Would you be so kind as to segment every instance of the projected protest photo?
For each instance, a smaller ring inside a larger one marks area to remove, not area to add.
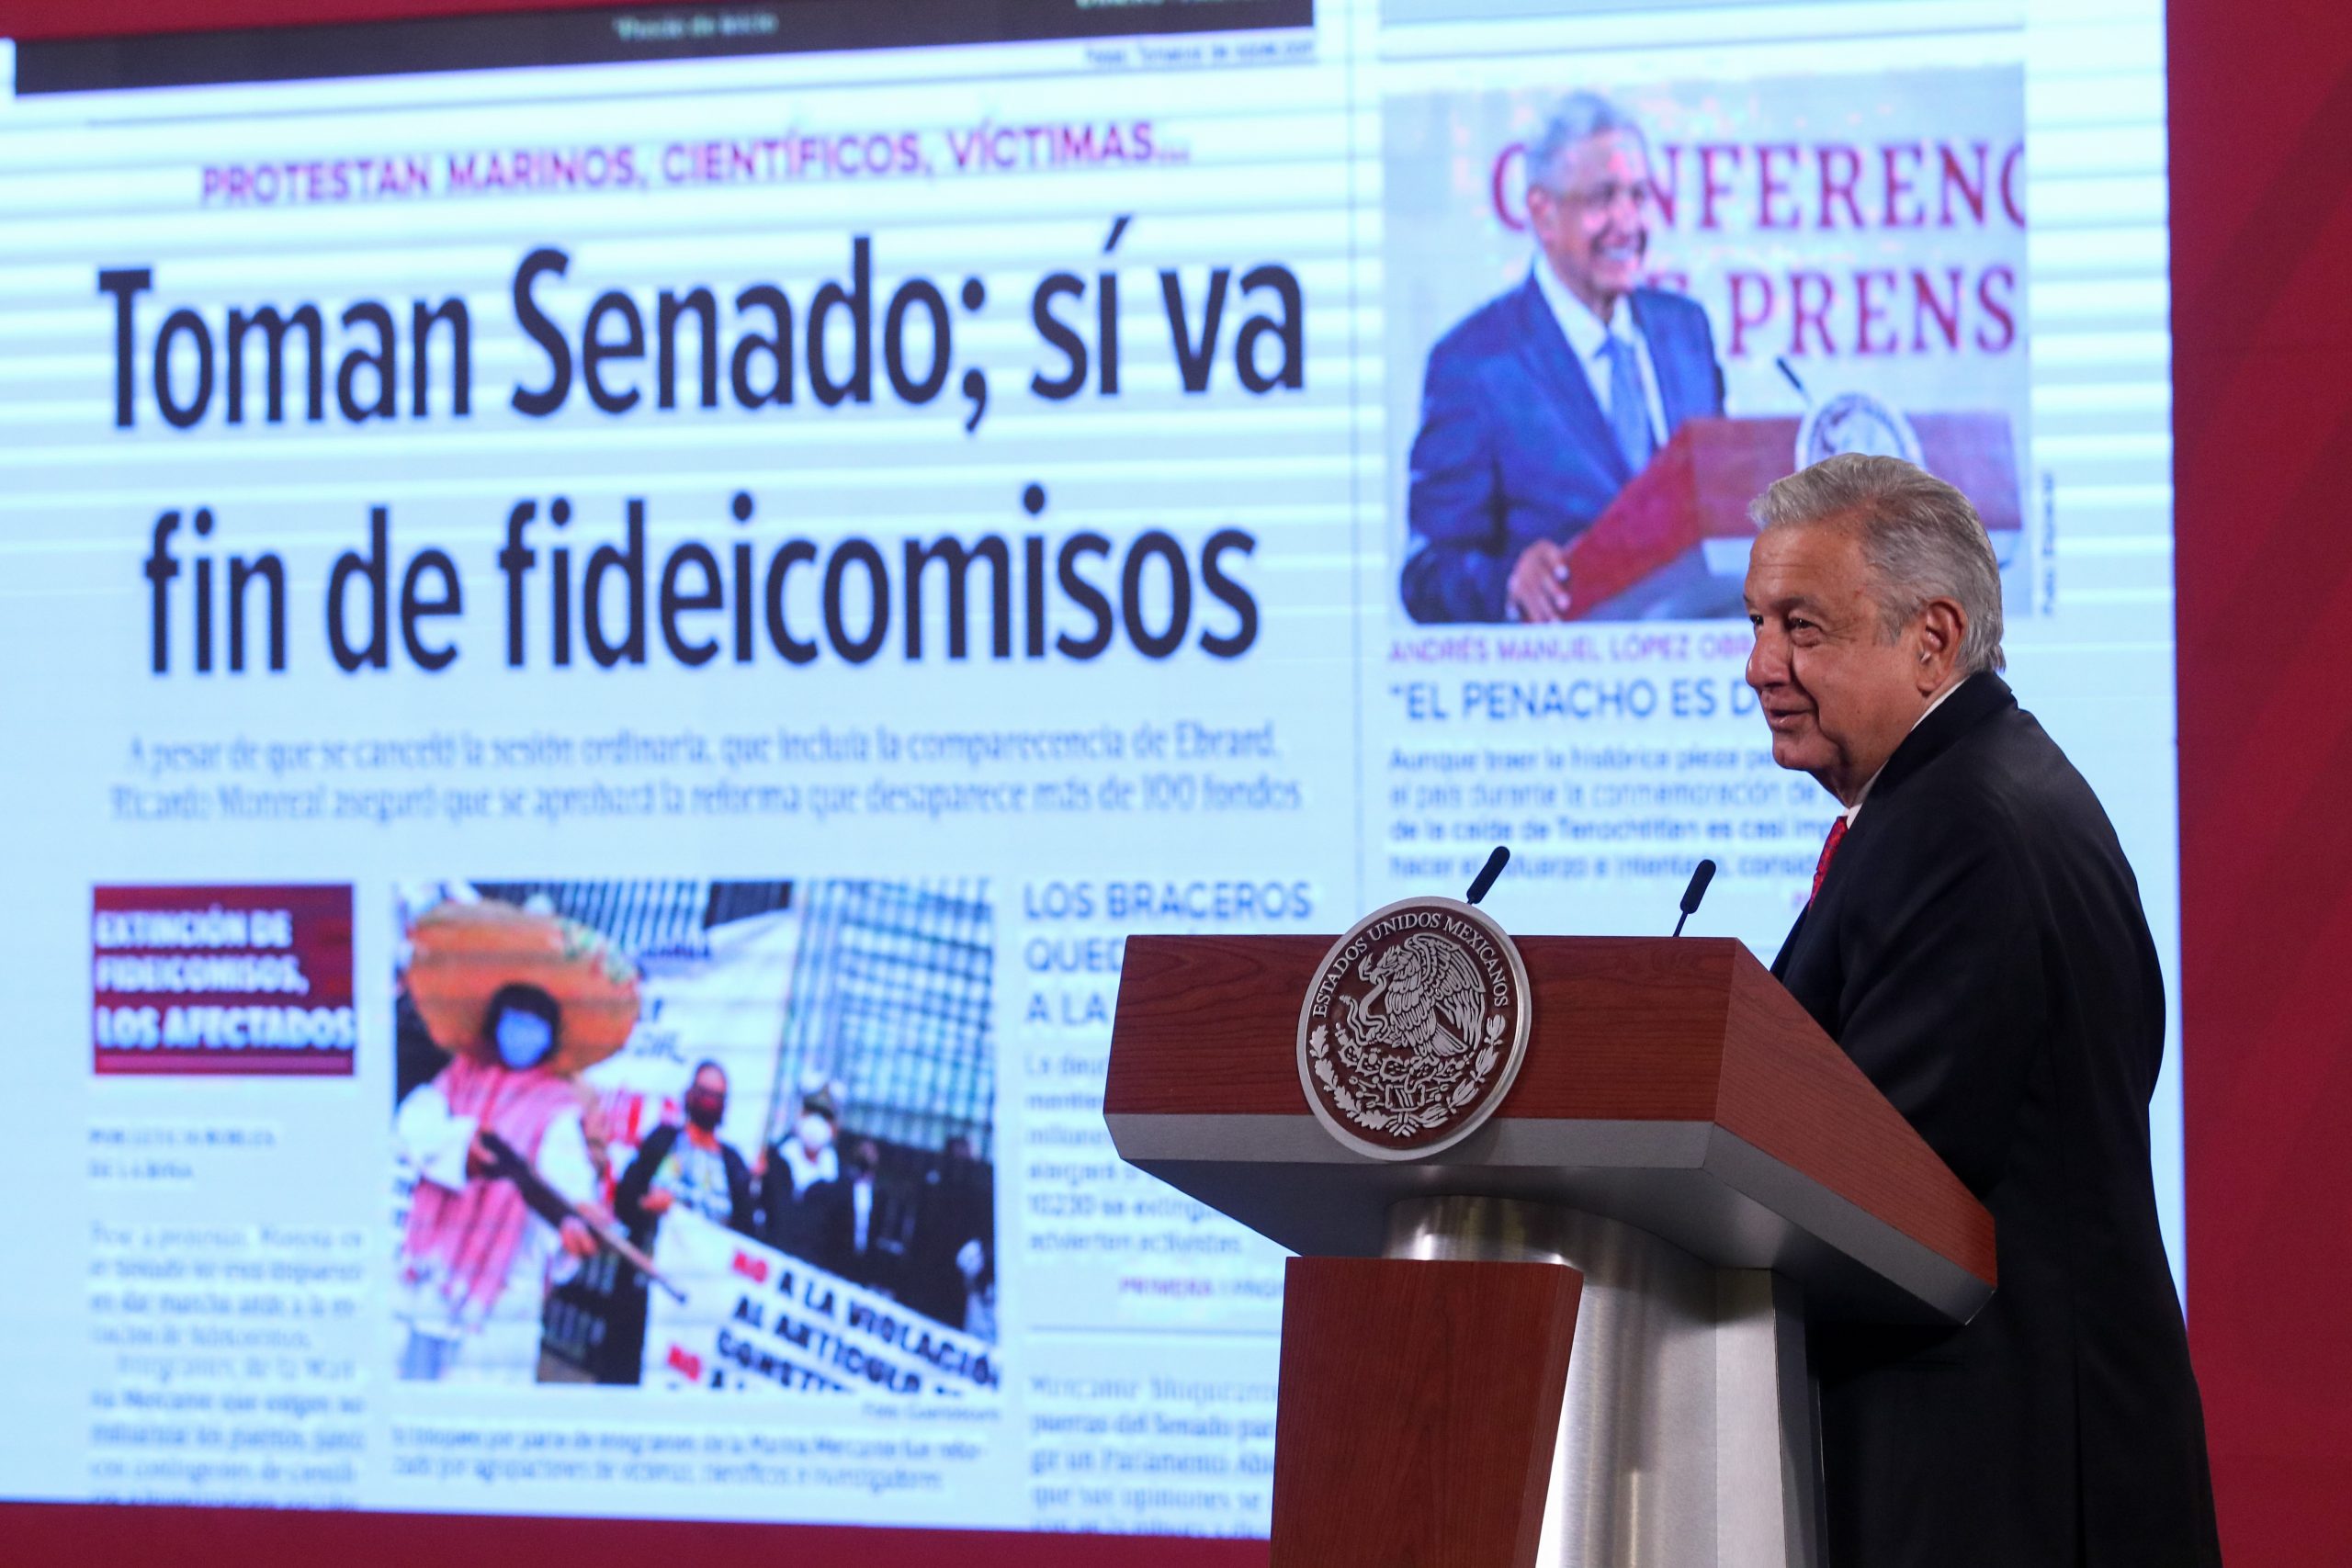
[[[1396,96],[1385,106],[1384,144],[1391,500],[1400,609],[1418,623],[1693,620],[1738,617],[1749,541],[1747,502],[1777,478],[1840,451],[1877,452],[1917,462],[1973,497],[1994,538],[2013,614],[2030,614],[2019,494],[2026,425],[2022,89],[2019,72],[2002,68],[1728,83],[1565,84],[1556,91]]]
[[[398,892],[396,1130],[398,1376],[416,1382],[612,1384],[954,1396],[997,1387],[993,1173],[993,913],[981,883],[634,881],[427,883]]]

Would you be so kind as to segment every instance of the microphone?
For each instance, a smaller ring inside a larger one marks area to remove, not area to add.
[[[1465,901],[1474,906],[1479,903],[1495,883],[1510,858],[1510,852],[1507,846],[1498,844],[1468,888]]]
[[[1716,863],[1711,859],[1702,859],[1695,868],[1680,901],[1680,915],[1676,923],[1672,935],[1678,937],[1682,933],[1684,922],[1699,907],[1716,870]]]
[[[1813,401],[1809,392],[1786,356],[1776,356],[1774,363],[1783,377],[1792,386],[1804,403],[1810,408]]]

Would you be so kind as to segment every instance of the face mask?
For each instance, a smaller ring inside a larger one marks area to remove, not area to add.
[[[823,1117],[811,1113],[802,1117],[797,1127],[798,1138],[805,1149],[812,1154],[820,1152],[831,1145],[834,1134],[831,1124]]]
[[[511,1008],[502,1013],[496,1025],[495,1039],[500,1057],[506,1066],[518,1072],[538,1066],[550,1053],[553,1043],[553,1030],[547,1021],[533,1013]]]
[[[726,1102],[724,1096],[696,1090],[689,1092],[684,1100],[684,1111],[689,1123],[706,1133],[714,1133],[722,1120]]]

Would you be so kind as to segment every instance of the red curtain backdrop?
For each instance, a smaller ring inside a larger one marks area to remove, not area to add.
[[[2278,0],[2253,9],[2223,0],[2188,0],[2168,16],[2174,306],[2175,450],[2189,1314],[2230,1562],[2242,1566],[2352,1562],[2352,1002],[2342,987],[2352,940],[2352,690],[2336,654],[2352,617],[2352,8],[2339,0]]]
[[[2206,1405],[2228,1560],[2238,1568],[2352,1562],[2352,997],[2340,988],[2352,939],[2352,679],[2332,651],[2352,630],[2352,6],[2340,0],[2184,0],[2169,9],[2177,613],[2190,1325]],[[569,1553],[793,1549],[853,1556],[867,1568],[954,1562],[969,1568],[1238,1568],[1264,1562],[1263,1543],[1063,1540],[1023,1536],[390,1517],[213,1512],[193,1526],[180,1509],[0,1506],[0,1534],[26,1562],[177,1562],[198,1568],[321,1561],[372,1568],[460,1554],[534,1560]],[[570,0],[83,0],[72,6],[0,0],[0,37],[62,37],[552,7]]]

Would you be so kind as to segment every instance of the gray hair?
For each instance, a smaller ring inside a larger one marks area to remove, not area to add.
[[[2003,670],[2002,592],[1998,567],[1987,532],[1973,504],[1958,489],[1899,457],[1850,453],[1833,456],[1774,482],[1750,504],[1749,513],[1759,531],[1809,525],[1840,526],[1856,533],[1875,581],[1883,637],[1892,641],[1932,598],[1948,598],[1959,604],[1967,620],[1956,660],[1963,674]]]
[[[1526,148],[1524,166],[1527,188],[1542,187],[1555,175],[1568,148],[1591,137],[1615,131],[1630,132],[1646,147],[1646,138],[1640,124],[1632,115],[1599,94],[1582,91],[1567,95],[1555,105],[1541,133]]]

